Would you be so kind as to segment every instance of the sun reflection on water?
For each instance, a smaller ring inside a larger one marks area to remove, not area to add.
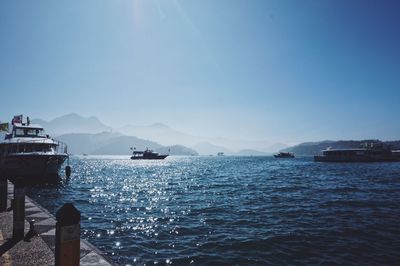
[[[394,176],[400,174],[400,166],[383,167],[378,164],[362,165],[321,165],[304,158],[291,161],[277,161],[263,157],[249,158],[170,157],[162,161],[135,161],[122,157],[89,157],[71,159],[74,175],[66,186],[56,189],[39,189],[31,195],[53,213],[65,202],[72,201],[82,213],[82,237],[91,241],[104,252],[114,258],[118,264],[183,264],[215,262],[224,262],[230,264],[287,264],[297,257],[297,250],[304,250],[304,238],[316,253],[321,252],[321,247],[329,246],[333,253],[340,252],[361,261],[358,255],[344,251],[343,246],[349,250],[358,243],[379,243],[372,249],[368,249],[368,254],[385,253],[378,241],[397,241],[384,233],[375,238],[364,228],[374,224],[380,224],[381,228],[397,228],[397,223],[392,223],[400,214],[393,201],[400,202],[400,188]],[[346,235],[334,221],[340,221],[359,233],[357,243],[353,241],[351,235]],[[379,205],[376,209],[379,215],[375,217],[368,210],[368,202],[364,209],[362,201],[375,202],[378,198],[385,208]],[[318,264],[321,260],[311,257],[301,260],[304,264]],[[333,261],[340,264],[340,258],[334,257]],[[329,234],[332,227],[340,229]],[[362,223],[350,223],[356,218]],[[282,252],[287,255],[279,257]]]

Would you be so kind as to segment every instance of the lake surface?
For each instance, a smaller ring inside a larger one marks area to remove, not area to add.
[[[128,156],[71,157],[72,175],[70,181],[58,186],[43,186],[32,188],[29,195],[53,214],[66,202],[72,202],[82,213],[82,237],[88,240],[119,264],[124,264],[223,265],[340,264],[357,265],[396,264],[400,262],[400,163],[314,163],[312,158],[276,159],[269,157],[170,157],[162,161],[131,161]]]

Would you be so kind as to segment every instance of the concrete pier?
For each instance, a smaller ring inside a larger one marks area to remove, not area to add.
[[[8,211],[0,212],[0,265],[54,265],[55,261],[55,228],[56,222],[55,217],[27,196],[25,198],[25,218],[24,222],[25,230],[25,234],[24,239],[20,240],[12,238],[13,232],[13,211],[11,210],[11,200],[14,196],[13,194],[14,190],[13,186],[9,182],[8,189],[8,199],[7,203]],[[106,266],[113,265],[112,261],[107,258],[97,249],[87,241],[80,239],[80,265],[102,265]],[[35,219],[35,234],[31,234],[29,222]]]

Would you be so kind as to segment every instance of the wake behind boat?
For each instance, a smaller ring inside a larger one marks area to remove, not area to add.
[[[28,116],[26,124],[22,122],[23,118],[21,114],[20,116],[15,116],[12,122],[13,127],[11,133],[6,134],[4,140],[0,142],[0,173],[4,176],[12,178],[13,177],[24,178],[28,177],[43,178],[51,176],[57,176],[61,166],[68,157],[67,148],[66,144],[56,140],[52,139],[49,135],[45,134],[43,127],[39,125],[31,124]],[[2,124],[3,130],[8,129],[8,123]]]
[[[169,155],[160,155],[159,153],[152,151],[154,150],[147,149],[143,151],[136,151],[135,147],[131,157],[132,160],[144,159],[157,160],[164,159]]]

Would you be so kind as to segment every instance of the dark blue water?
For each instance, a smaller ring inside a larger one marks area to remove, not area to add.
[[[59,187],[38,187],[31,190],[30,195],[53,213],[65,202],[73,202],[82,213],[82,237],[90,241],[119,264],[195,264],[263,265],[278,264],[331,264],[362,265],[395,264],[400,263],[400,163],[314,163],[311,158],[277,159],[266,157],[170,157],[163,161],[134,161],[121,157],[71,158],[73,173],[70,181]]]

